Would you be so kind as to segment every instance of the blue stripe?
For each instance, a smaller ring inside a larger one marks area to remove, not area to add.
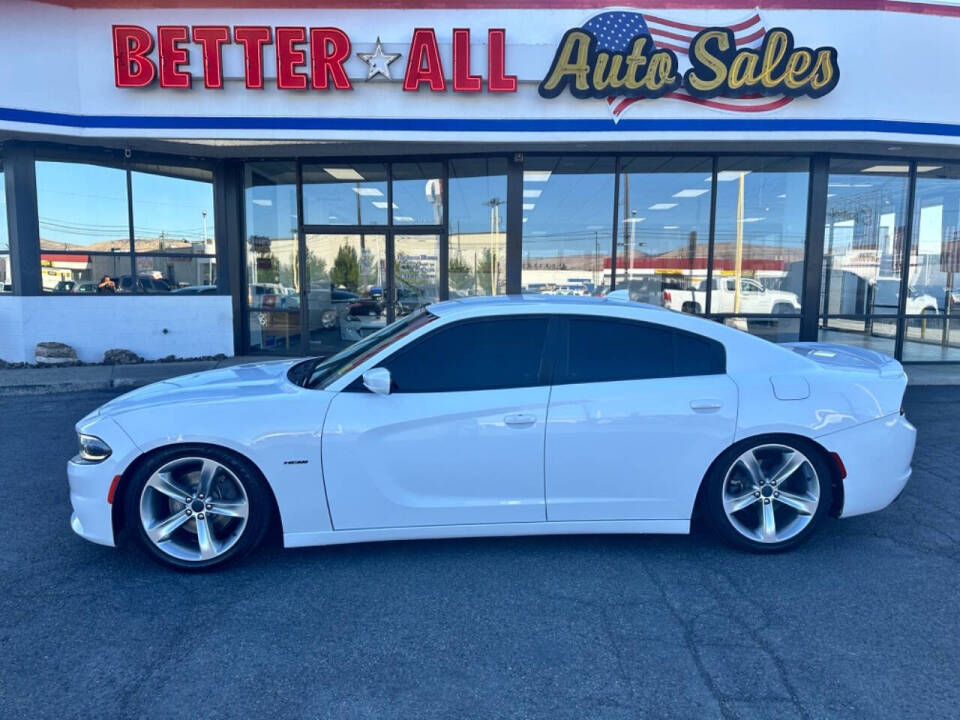
[[[87,129],[231,130],[349,130],[372,131],[489,132],[598,132],[623,131],[660,132],[742,132],[746,131],[869,132],[960,137],[960,125],[951,124],[860,119],[792,119],[778,118],[694,119],[623,119],[616,125],[609,119],[511,119],[435,118],[328,118],[306,117],[215,117],[79,115],[6,108],[0,108],[0,121],[49,125]]]

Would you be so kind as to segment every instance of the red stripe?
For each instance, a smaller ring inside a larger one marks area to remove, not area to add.
[[[960,17],[960,6],[929,3],[914,3],[886,0],[655,0],[657,8],[663,10],[693,10],[731,9],[749,10],[760,9],[882,11],[941,16]],[[611,0],[329,0],[322,4],[322,9],[347,9],[368,10],[401,9],[594,9],[610,7]],[[151,0],[149,9],[195,9],[210,8],[233,9],[319,9],[321,4],[315,0],[279,0],[272,2],[265,0]],[[142,0],[37,0],[44,3],[79,9],[145,9]],[[617,6],[643,9],[650,6],[650,0],[618,0]]]
[[[738,112],[745,112],[750,113],[771,111],[784,106],[791,102],[792,98],[784,96],[768,102],[751,105],[738,105],[714,99],[707,99],[697,98],[684,93],[672,92],[662,97],[675,99],[710,108]],[[613,109],[614,116],[619,116],[625,109],[644,98],[626,98]]]
[[[644,18],[645,20],[669,27],[690,31],[696,33],[706,28],[705,27],[681,23],[656,16],[644,14]]]
[[[684,41],[689,43],[696,35],[686,35],[662,30],[648,26],[649,34],[654,38],[665,38]],[[755,31],[748,35],[740,37],[735,36],[735,40],[738,45],[749,43],[765,35],[765,28],[762,26]],[[658,42],[658,47],[667,47],[670,49],[678,50],[677,46],[671,45],[662,45]],[[732,26],[723,26],[733,30],[738,29],[743,23]],[[685,54],[689,51],[687,47],[679,50]],[[749,24],[751,26],[755,24],[752,20]],[[759,22],[759,16],[755,19]]]
[[[682,271],[692,269],[704,270],[707,266],[708,258],[702,256],[693,258],[631,257],[631,268],[636,269],[654,269]],[[741,268],[745,270],[782,270],[786,268],[787,260],[760,258],[742,258]],[[735,260],[731,258],[714,258],[714,270],[720,270],[731,271],[735,269]],[[626,268],[625,258],[617,257],[617,269]],[[603,263],[604,269],[609,269],[611,264],[609,256]]]
[[[706,26],[698,26],[686,24],[647,14],[642,14],[646,21],[673,28],[687,30],[696,33],[706,28]],[[760,15],[756,14],[751,17],[738,23],[732,25],[726,26],[735,33],[761,23]],[[652,28],[650,32],[655,32]]]
[[[685,35],[662,30],[654,28],[647,27],[652,37],[661,37],[689,42],[696,35]]]
[[[761,28],[753,33],[749,35],[744,37],[736,38],[737,45],[749,43],[765,35],[765,28]]]
[[[657,41],[655,44],[657,49],[669,49],[681,54],[685,55],[689,53],[689,46],[679,46],[669,43],[665,43]]]

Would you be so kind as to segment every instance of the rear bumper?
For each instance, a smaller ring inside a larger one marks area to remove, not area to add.
[[[827,450],[838,453],[847,471],[847,477],[843,480],[844,500],[840,517],[849,517],[884,509],[901,494],[912,473],[911,465],[916,439],[916,429],[902,416],[898,413],[880,419],[818,438]]]

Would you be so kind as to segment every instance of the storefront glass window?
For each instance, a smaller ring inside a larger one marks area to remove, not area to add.
[[[36,168],[37,198],[41,251],[129,251],[129,232],[126,173],[123,169],[82,163],[37,161]]]
[[[681,311],[700,313],[705,312],[705,286],[709,241],[712,160],[708,158],[684,157],[643,157],[623,160],[621,165],[616,289],[629,291],[630,300],[666,306]],[[609,284],[609,276],[605,270],[604,284]]]
[[[269,350],[287,354],[300,353],[300,309],[297,244],[296,168],[293,162],[248,163],[245,167],[245,192],[246,264],[249,346],[251,350]]]
[[[198,255],[215,253],[212,174],[209,170],[186,168],[176,170],[172,168],[157,168],[157,172],[133,171],[132,178],[135,252],[172,252]]]
[[[449,290],[451,298],[479,295],[497,295],[506,293],[506,253],[507,163],[505,158],[452,159],[449,168]]]
[[[310,225],[386,225],[388,220],[388,198],[386,166],[382,164],[351,164],[322,163],[303,165],[303,201],[304,223]]]
[[[713,276],[710,299],[710,313],[717,314],[783,316],[800,314],[806,237],[809,173],[809,158],[750,158],[720,158],[717,175],[717,200]],[[797,340],[799,336],[799,319],[776,318],[730,319],[727,323],[777,342]]]
[[[523,166],[523,240],[521,282],[524,292],[569,295],[592,295],[609,286],[605,269],[610,267],[615,162],[612,157],[580,156],[574,157],[529,157]]]
[[[821,312],[826,315],[889,315],[898,313],[900,280],[902,272],[902,248],[906,219],[909,168],[907,162],[876,160],[835,160],[830,162],[824,247],[824,275],[821,293]]]
[[[0,293],[7,293],[12,292],[12,271],[10,263],[8,229],[7,225],[6,202],[6,198],[2,160],[0,160]]]
[[[900,307],[900,290],[902,273],[903,241],[906,224],[909,167],[906,162],[894,160],[867,160],[833,159],[830,163],[825,229],[823,274],[821,293],[821,339],[857,345],[893,354],[894,321],[881,321],[874,316],[895,315]],[[854,314],[860,318],[836,317]]]
[[[393,197],[394,208],[393,217],[394,225],[443,225],[443,193],[442,182],[443,170],[441,162],[421,162],[419,163],[394,163],[392,167]]]
[[[61,293],[150,293],[166,295],[181,290],[187,293],[215,292],[216,277],[213,208],[212,172],[200,169],[140,165],[133,170],[82,163],[42,160],[36,163],[37,195],[41,251],[42,291]],[[132,255],[129,218],[133,212],[136,255]],[[127,193],[128,171],[133,189],[132,198]]]
[[[120,279],[123,275],[131,283],[130,245],[126,170],[119,168],[80,163],[41,160],[36,163],[37,198],[41,254],[42,291],[73,294],[97,292],[108,293],[121,292]]]
[[[396,232],[394,236],[396,301],[395,306],[396,317],[408,314],[421,307],[439,301],[439,255],[441,238],[439,234],[416,234]]]
[[[905,305],[905,312],[913,316],[906,320],[903,353],[904,360],[930,361],[935,360],[960,360],[960,317],[954,318],[960,308],[960,165],[936,165],[932,163],[919,163],[917,169],[908,296]]]

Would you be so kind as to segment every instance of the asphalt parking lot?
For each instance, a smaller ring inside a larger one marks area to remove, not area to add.
[[[829,523],[813,541],[791,554],[764,558],[729,550],[704,531],[689,537],[563,537],[405,542],[291,550],[270,546],[230,570],[198,577],[166,571],[136,551],[103,548],[75,538],[68,526],[69,504],[63,463],[74,451],[73,422],[115,394],[105,392],[0,398],[0,559],[4,586],[0,604],[0,717],[199,717],[460,718],[911,718],[956,717],[960,703],[960,441],[960,388],[910,388],[907,414],[920,430],[914,477],[901,500],[880,514]]]

